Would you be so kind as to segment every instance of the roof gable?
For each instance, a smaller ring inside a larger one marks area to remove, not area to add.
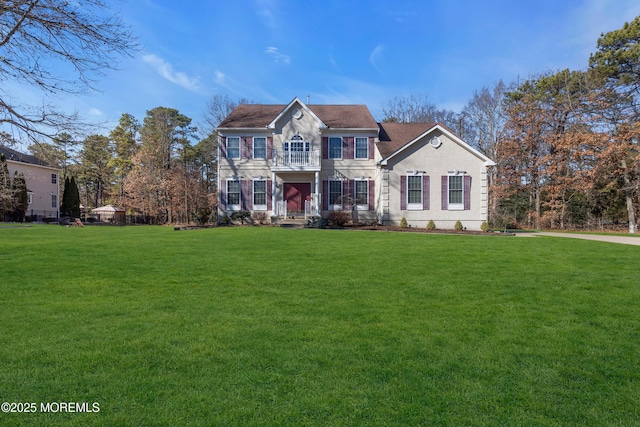
[[[389,160],[397,156],[417,142],[423,140],[427,135],[436,131],[440,131],[457,144],[475,156],[484,161],[485,166],[494,166],[495,164],[492,160],[469,145],[456,135],[447,127],[438,123],[380,123],[380,141],[377,144],[378,149],[382,156],[381,164],[386,165]]]
[[[221,129],[248,128],[273,128],[278,120],[297,105],[318,121],[323,128],[340,129],[358,129],[377,130],[379,126],[365,105],[308,105],[296,98],[287,105],[279,104],[241,104],[228,115],[217,127]]]
[[[0,154],[4,154],[7,161],[10,161],[23,163],[41,166],[52,167],[52,166],[36,157],[32,155],[25,154],[1,145],[0,146]]]

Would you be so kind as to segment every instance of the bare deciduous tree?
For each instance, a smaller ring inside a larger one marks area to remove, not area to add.
[[[42,92],[42,101],[37,105],[27,105],[17,102],[8,84],[0,83],[0,126],[8,126],[15,132],[37,142],[42,136],[52,137],[63,132],[72,133],[82,124],[76,112],[69,113],[58,111],[50,97],[64,93],[75,94],[95,90],[98,79],[117,66],[117,60],[120,56],[129,55],[137,48],[134,38],[118,16],[112,13],[108,2],[101,0],[84,0],[80,3],[55,0],[6,0],[0,2],[0,81],[29,86]]]

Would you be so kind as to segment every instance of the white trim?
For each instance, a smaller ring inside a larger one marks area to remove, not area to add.
[[[340,136],[330,136],[328,137],[327,148],[328,152],[327,155],[327,159],[330,160],[340,160],[344,158],[344,148],[343,150],[344,142],[344,137]],[[331,140],[334,139],[340,139],[340,157],[331,157]]]
[[[303,113],[309,114],[319,124],[319,128],[322,129],[327,128],[327,125],[320,120],[317,115],[312,112],[298,97],[295,97],[267,126],[268,129],[276,129],[276,123],[296,104],[298,104]]]
[[[354,184],[353,192],[355,197],[354,206],[355,210],[360,211],[369,211],[369,179],[365,177],[362,178],[356,178],[353,180]],[[366,204],[357,204],[357,182],[364,182],[366,189]]]
[[[353,154],[354,160],[370,160],[369,157],[370,153],[369,152],[369,137],[367,136],[355,136],[354,139],[354,143]],[[366,140],[366,156],[364,157],[357,157],[357,141],[358,139],[362,139]]]
[[[414,173],[406,175],[407,177],[406,182],[406,210],[423,210],[423,199],[424,195],[423,180],[423,174]],[[420,185],[420,195],[419,202],[415,203],[409,203],[409,194],[410,190],[409,185],[409,179],[414,177],[418,178],[418,181]]]
[[[240,178],[230,177],[232,178],[226,178],[225,193],[226,200],[225,201],[225,209],[234,211],[241,210],[242,206],[242,187]],[[229,198],[229,182],[238,182],[238,204],[228,204]]]
[[[460,210],[464,210],[464,202],[465,198],[464,189],[465,183],[464,185],[465,178],[464,180],[465,175],[458,172],[461,171],[456,171],[453,173],[449,172],[447,176],[447,210],[452,210],[456,211]],[[450,177],[461,177],[461,203],[452,203],[450,197],[451,193],[450,192]]]
[[[241,159],[242,155],[242,140],[240,136],[227,136],[225,142],[225,157],[226,159],[237,160]],[[238,157],[230,157],[229,154],[229,142],[231,138],[239,140],[238,141]]]
[[[267,159],[268,151],[267,146],[268,148],[268,137],[266,136],[253,136],[252,139],[252,159]],[[256,138],[264,139],[264,157],[256,157],[255,154],[256,146],[255,142]]]
[[[343,204],[331,204],[331,183],[336,182],[340,183],[340,195],[338,198],[338,200],[342,198],[343,194],[343,189],[344,191],[343,184],[344,180],[335,178],[328,178],[327,183],[327,200],[328,204],[327,209],[328,210],[338,211],[343,209]]]
[[[262,178],[254,178],[252,181],[252,193],[251,198],[252,206],[252,210],[259,211],[266,211],[268,206],[268,202],[267,198],[268,194],[268,182],[267,178],[260,177]],[[264,192],[265,198],[265,204],[255,204],[255,197],[256,193],[255,188],[255,182],[264,182],[264,186],[265,190]]]

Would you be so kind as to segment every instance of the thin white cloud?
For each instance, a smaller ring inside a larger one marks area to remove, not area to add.
[[[378,44],[371,53],[369,57],[369,61],[374,68],[381,74],[383,74],[379,66],[379,62],[381,61],[383,52],[384,51],[386,46],[382,44]]]
[[[282,63],[289,64],[291,61],[290,57],[280,52],[279,51],[277,47],[266,47],[268,48],[264,51],[277,63]]]
[[[96,108],[90,108],[88,112],[88,115],[91,116],[95,116],[99,117],[104,115],[104,114],[100,109]]]
[[[149,54],[142,57],[143,61],[154,67],[158,74],[167,80],[184,88],[194,92],[199,92],[199,79],[196,77],[191,77],[187,74],[183,72],[179,72],[174,70],[172,65],[161,58],[154,54]]]
[[[278,27],[277,19],[273,11],[276,9],[276,0],[255,0],[256,8],[258,12],[263,18],[264,24],[269,28],[273,30],[277,29]]]

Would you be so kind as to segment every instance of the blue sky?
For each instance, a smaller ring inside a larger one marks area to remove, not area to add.
[[[424,95],[439,107],[459,111],[469,100],[474,92],[501,79],[507,83],[542,72],[564,69],[585,69],[600,34],[617,29],[640,14],[640,2],[636,0],[481,0],[466,1],[446,0],[330,0],[314,1],[292,0],[184,0],[131,0],[112,3],[139,40],[142,51],[133,58],[122,59],[119,71],[110,72],[98,85],[101,92],[59,101],[65,108],[78,110],[88,119],[115,125],[122,113],[131,113],[142,122],[147,110],[160,106],[171,107],[192,118],[195,124],[201,123],[206,103],[215,94],[228,95],[233,101],[243,97],[261,103],[287,103],[297,96],[305,102],[308,95],[313,103],[346,103],[367,104],[377,120],[382,118],[381,105],[395,96]]]

